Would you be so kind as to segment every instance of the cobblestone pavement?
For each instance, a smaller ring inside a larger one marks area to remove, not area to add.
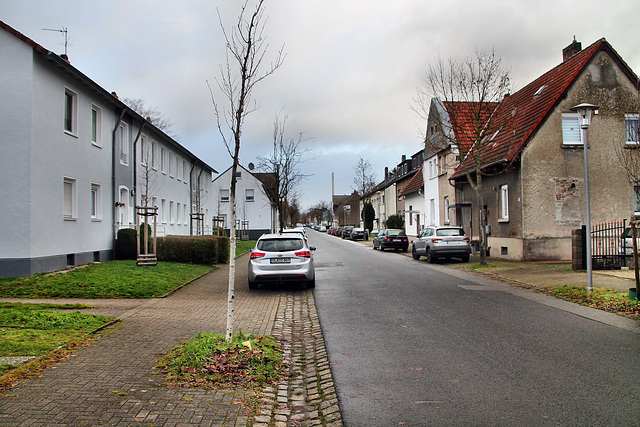
[[[21,381],[18,386],[0,396],[0,426],[226,426],[267,425],[271,422],[278,426],[342,425],[341,417],[311,290],[270,288],[249,292],[246,285],[246,269],[240,259],[237,264],[234,330],[261,335],[273,335],[281,342],[291,369],[296,374],[287,382],[266,390],[258,396],[242,389],[220,390],[178,389],[160,386],[164,378],[154,369],[154,362],[171,348],[203,331],[225,332],[228,270],[224,267],[204,276],[167,298],[126,302],[93,300],[88,303],[97,307],[91,311],[101,314],[115,315],[122,321],[102,332],[91,346],[79,349],[71,358],[46,370],[41,377]],[[245,400],[258,398],[260,411],[254,421],[249,416]]]

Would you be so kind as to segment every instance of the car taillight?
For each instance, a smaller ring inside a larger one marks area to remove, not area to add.
[[[305,250],[303,251],[295,252],[295,255],[301,257],[309,258],[311,257],[311,253],[309,250]]]
[[[469,242],[470,241],[469,237],[465,237],[464,236],[463,241]]]
[[[435,243],[441,242],[444,240],[442,239],[434,239],[436,238],[432,239],[432,242]]]
[[[391,239],[387,237],[386,237],[382,240],[385,241],[390,241]]]
[[[266,253],[254,251],[252,253],[251,251],[250,259],[254,259],[259,258],[266,256]]]

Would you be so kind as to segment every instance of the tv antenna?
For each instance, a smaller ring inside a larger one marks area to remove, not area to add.
[[[46,31],[59,32],[64,34],[64,39],[65,39],[64,43],[65,49],[64,47],[64,52],[65,56],[67,56],[68,36],[68,32],[67,27],[62,27],[62,29],[54,29],[42,28],[42,30]]]

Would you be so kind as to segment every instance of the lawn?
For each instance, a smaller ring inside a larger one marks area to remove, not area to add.
[[[0,279],[0,298],[85,298],[92,299],[115,298],[149,298],[162,296],[189,281],[211,270],[210,266],[160,262],[157,266],[138,267],[135,261],[110,261],[103,263],[90,265],[77,269],[51,274],[39,274],[26,278],[16,278]]]
[[[0,357],[27,356],[36,357],[46,355],[63,345],[79,339],[114,320],[108,317],[85,314],[73,310],[87,307],[78,305],[32,304],[8,303],[0,303]],[[14,368],[12,364],[0,364],[0,375]],[[0,389],[3,384],[0,380]]]

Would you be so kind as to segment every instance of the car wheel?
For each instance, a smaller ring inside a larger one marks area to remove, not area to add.
[[[465,255],[463,256],[462,257],[462,262],[469,262],[470,258],[470,256],[469,255]]]
[[[382,251],[384,251],[384,246],[383,248],[382,242],[379,246],[379,250]]]
[[[307,289],[311,289],[315,288],[315,276],[313,279],[307,282],[306,287]]]
[[[437,259],[432,253],[429,249],[430,248],[427,248],[426,253],[426,257],[428,262],[431,263],[435,263]]]
[[[254,290],[258,288],[258,284],[249,280],[248,282],[248,286],[250,290]]]
[[[412,247],[412,256],[414,260],[418,260],[420,259],[420,255],[416,253],[415,248],[416,247]]]

